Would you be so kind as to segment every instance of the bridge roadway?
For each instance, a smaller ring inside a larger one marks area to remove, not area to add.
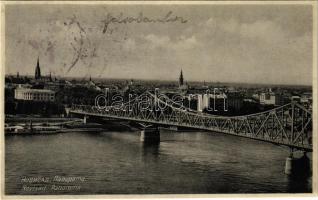
[[[74,105],[69,109],[69,113],[81,115],[86,118],[90,116],[115,119],[134,121],[146,124],[169,125],[167,126],[185,127],[205,130],[238,136],[290,147],[293,152],[294,149],[312,152],[312,113],[302,106],[294,102],[285,105],[274,109],[259,113],[249,115],[229,117],[212,115],[197,112],[179,105],[166,96],[160,96],[147,92],[132,100],[119,106],[112,106],[102,107],[86,105]],[[146,98],[148,103],[145,110],[142,106],[145,103]]]

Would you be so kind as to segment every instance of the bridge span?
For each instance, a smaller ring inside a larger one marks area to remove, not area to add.
[[[292,102],[283,106],[259,113],[241,116],[235,116],[231,117],[212,115],[198,112],[185,107],[170,99],[166,96],[161,94],[159,95],[148,92],[145,93],[127,102],[110,106],[73,105],[69,110],[70,113],[82,115],[85,119],[90,116],[98,117],[133,121],[145,124],[146,126],[150,124],[192,128],[217,132],[269,142],[274,144],[288,146],[292,151],[297,150],[302,150],[306,152],[311,152],[313,148],[312,143],[312,113],[298,103]]]

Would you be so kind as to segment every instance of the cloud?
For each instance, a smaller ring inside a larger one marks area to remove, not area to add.
[[[170,44],[172,48],[176,50],[177,51],[181,51],[190,50],[198,46],[199,45],[199,41],[198,43],[196,36],[192,35],[191,37],[186,38],[185,36],[181,36],[180,40],[175,43]]]
[[[104,7],[98,14],[95,7],[86,8],[79,12],[79,8],[75,7],[71,10],[64,8],[44,7],[38,12],[22,8],[18,19],[16,16],[17,10],[6,11],[6,24],[10,24],[6,29],[6,71],[15,74],[18,69],[22,73],[32,73],[38,54],[44,71],[51,71],[64,75],[72,62],[77,56],[76,51],[82,48],[81,57],[68,75],[77,76],[84,76],[90,73],[102,74],[101,76],[116,78],[116,77],[177,79],[181,68],[183,69],[186,80],[224,81],[267,83],[311,83],[312,45],[311,18],[306,9],[291,7],[285,10],[285,7],[259,7],[255,12],[252,7],[236,6],[213,6],[209,7],[205,6],[196,9],[201,12],[189,12],[192,8],[178,8],[174,12],[190,20],[184,24],[124,24],[112,25],[107,34],[102,34],[101,21],[105,12]],[[86,32],[82,37],[83,43],[81,45],[81,27]],[[116,10],[111,11],[115,13],[123,8],[119,6]],[[157,9],[156,11],[159,16],[162,12]],[[135,8],[136,12],[140,12],[140,8]],[[130,8],[131,15],[135,14]],[[38,7],[34,8],[38,11]]]
[[[164,48],[168,50],[181,51],[188,50],[193,48],[198,45],[198,40],[197,42],[196,36],[192,35],[191,37],[187,37],[183,35],[178,38],[179,39],[173,40],[167,36],[159,36],[152,34],[150,34],[144,37],[145,39],[148,43],[148,45],[154,48],[161,47],[159,48]]]
[[[170,38],[167,36],[158,36],[153,34],[149,34],[144,37],[146,41],[148,41],[151,46],[155,48],[158,47],[163,47],[167,46],[170,42]]]
[[[135,50],[138,54],[147,55],[145,62],[147,67],[142,70],[144,74],[156,72],[156,76],[173,79],[179,72],[180,68],[183,68],[187,80],[204,80],[238,82],[252,82],[265,83],[269,81],[273,83],[281,83],[285,82],[294,83],[310,83],[311,77],[311,68],[306,66],[310,66],[311,62],[311,55],[308,53],[311,49],[311,34],[309,33],[299,36],[291,35],[280,26],[277,22],[261,19],[250,22],[240,23],[239,20],[231,18],[225,19],[208,18],[207,20],[189,27],[181,35],[174,37],[167,35],[154,33],[146,35],[141,34],[124,42],[122,47],[126,50]],[[132,59],[129,65],[141,65],[140,61],[136,59]]]
[[[128,39],[123,42],[123,49],[127,51],[132,51],[136,49],[136,41],[134,39],[130,38]]]
[[[271,21],[266,21],[260,20],[253,23],[248,24],[246,23],[241,25],[240,29],[240,33],[242,37],[267,41],[267,42],[280,40],[284,40],[284,39],[287,35],[287,33],[283,31],[281,27],[277,24]]]

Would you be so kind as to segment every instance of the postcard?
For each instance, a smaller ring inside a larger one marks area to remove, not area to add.
[[[149,195],[173,197],[212,197],[220,195],[253,195],[291,196],[297,194],[311,196],[317,193],[317,137],[317,3],[313,1],[275,2],[233,2],[227,1],[205,2],[85,2],[8,2],[2,2],[2,48],[3,107],[1,120],[3,131],[2,193],[5,198],[62,198],[62,194],[72,198],[101,196],[106,198],[119,197],[145,197]]]

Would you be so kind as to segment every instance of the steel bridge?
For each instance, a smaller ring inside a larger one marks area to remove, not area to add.
[[[211,131],[259,140],[279,145],[289,146],[291,150],[302,150],[307,152],[311,152],[313,148],[312,143],[312,113],[300,104],[293,102],[277,108],[263,112],[248,115],[231,117],[212,115],[198,112],[185,107],[181,105],[162,94],[154,94],[150,92],[146,92],[141,95],[125,103],[120,103],[110,106],[73,105],[69,111],[72,114],[77,114],[85,116],[90,116],[133,121],[146,124],[153,124],[165,126],[185,127]]]

